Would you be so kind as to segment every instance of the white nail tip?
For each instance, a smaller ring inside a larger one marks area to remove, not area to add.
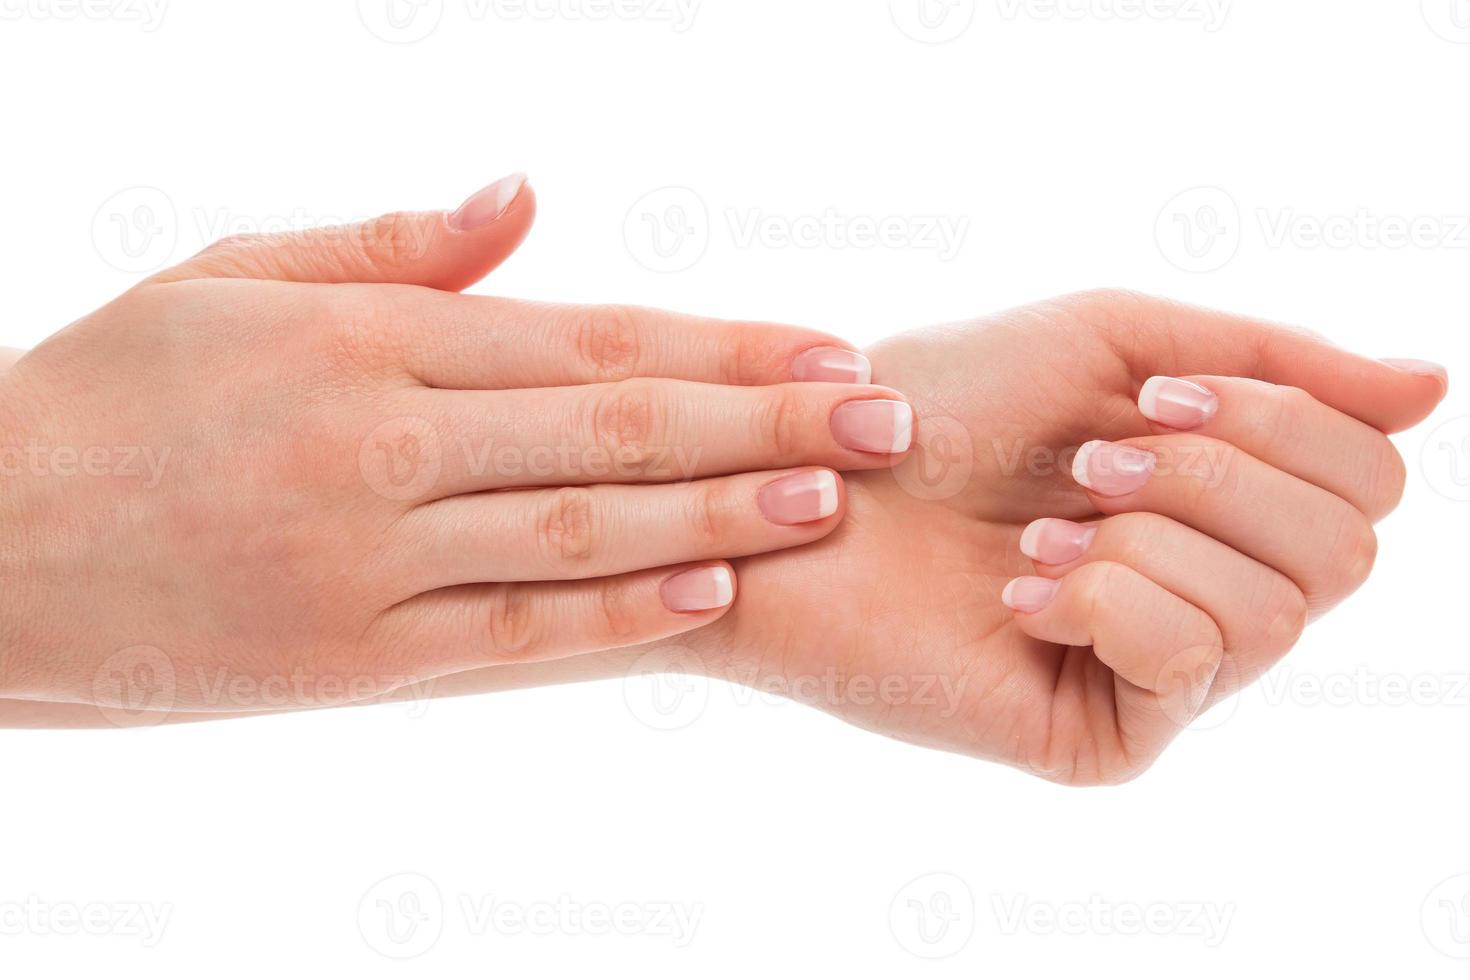
[[[502,180],[497,191],[496,208],[497,214],[503,214],[519,194],[527,179],[524,174],[515,174]]]
[[[1072,470],[1073,479],[1079,484],[1090,489],[1091,485],[1088,466],[1091,455],[1101,443],[1097,440],[1087,443],[1080,447],[1074,459]]]
[[[1020,553],[1035,560],[1039,554],[1038,546],[1042,530],[1046,519],[1040,519],[1029,524],[1023,531],[1019,545]]]
[[[835,474],[824,471],[817,474],[816,487],[818,495],[818,511],[820,519],[829,517],[836,513],[838,506],[838,490]]]
[[[1005,586],[1001,595],[1001,600],[1004,605],[1010,608],[1014,608],[1013,603],[1014,593],[1017,581],[1013,580]]]
[[[1160,393],[1170,379],[1166,377],[1156,376],[1148,379],[1141,388],[1138,398],[1138,405],[1142,414],[1151,420],[1158,421],[1158,401]]]
[[[913,432],[913,414],[912,407],[906,402],[894,402],[894,431],[891,452],[896,454],[907,451],[912,444]]]
[[[728,605],[733,600],[734,592],[733,581],[729,569],[722,566],[710,568],[713,600],[718,607]]]

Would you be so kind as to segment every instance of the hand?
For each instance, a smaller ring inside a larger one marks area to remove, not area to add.
[[[1270,667],[1294,644],[1305,625],[1362,584],[1376,553],[1372,524],[1396,506],[1404,483],[1404,465],[1385,435],[1422,420],[1445,395],[1446,377],[1432,365],[1367,361],[1302,333],[1127,294],[1106,292],[1065,299],[966,324],[908,333],[870,350],[876,378],[909,394],[919,419],[918,446],[902,468],[850,479],[848,518],[835,534],[803,549],[738,562],[744,590],[731,616],[644,655],[652,663],[667,649],[671,664],[790,694],[865,727],[911,741],[1003,761],[1065,783],[1121,782],[1141,772],[1202,707],[1229,695]],[[1160,374],[1192,383],[1145,381]]]
[[[518,178],[491,186],[454,213],[396,214],[364,225],[294,236],[227,240],[138,287],[29,352],[0,377],[0,697],[134,707],[133,685],[168,683],[171,708],[206,712],[313,705],[360,699],[416,679],[502,661],[534,661],[669,636],[716,620],[734,600],[735,582],[726,558],[815,541],[841,521],[844,484],[832,471],[887,467],[908,448],[909,410],[896,392],[867,385],[866,361],[823,334],[762,324],[718,324],[645,311],[565,307],[456,295],[508,255],[530,227],[535,197]]]

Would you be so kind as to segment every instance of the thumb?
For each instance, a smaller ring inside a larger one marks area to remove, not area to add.
[[[279,234],[235,236],[216,242],[188,260],[147,280],[156,283],[208,278],[242,278],[319,283],[390,283],[416,285],[457,292],[479,281],[514,252],[529,231],[535,215],[535,195],[523,174],[504,177],[474,194],[455,211],[396,212],[358,224]]]

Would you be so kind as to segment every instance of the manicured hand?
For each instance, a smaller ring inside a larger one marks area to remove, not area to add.
[[[1397,506],[1405,479],[1404,465],[1386,435],[1423,420],[1447,391],[1443,369],[1419,362],[1383,362],[1357,357],[1301,332],[1123,293],[1075,296],[966,324],[909,333],[870,350],[876,377],[909,393],[920,421],[911,460],[892,472],[861,474],[849,480],[849,517],[837,533],[804,549],[737,562],[744,586],[739,607],[719,623],[666,645],[672,662],[794,696],[888,735],[1003,761],[1069,783],[1118,782],[1140,773],[1202,708],[1248,684],[1292,648],[1306,624],[1362,585],[1375,559],[1374,523]]]
[[[487,187],[457,211],[391,215],[363,225],[280,237],[230,239],[143,284],[49,339],[0,375],[0,697],[138,707],[137,691],[167,684],[171,710],[240,711],[240,684],[291,692],[262,709],[350,701],[414,680],[488,664],[542,660],[667,637],[717,620],[735,600],[736,575],[724,559],[809,543],[833,531],[844,514],[844,482],[834,471],[890,467],[908,448],[912,420],[901,394],[869,385],[867,360],[830,336],[775,325],[722,323],[625,308],[547,305],[456,294],[506,258],[530,227],[535,197],[520,178]]]

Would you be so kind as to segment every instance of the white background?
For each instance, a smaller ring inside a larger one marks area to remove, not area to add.
[[[1430,357],[1468,380],[1470,2],[1451,0],[1159,0],[1033,0],[933,0],[926,29],[914,0],[625,0],[601,20],[573,1],[429,0],[401,31],[388,26],[385,1],[215,0],[134,0],[0,0],[5,290],[0,342],[27,346],[218,234],[353,218],[399,208],[444,208],[506,171],[528,170],[541,196],[540,224],[523,251],[479,289],[544,299],[629,302],[807,324],[861,341],[1095,285],[1125,286],[1306,325],[1373,356]],[[13,977],[456,976],[1238,976],[1247,971],[1463,977],[1470,949],[1470,792],[1465,783],[1470,720],[1463,557],[1470,506],[1470,405],[1456,392],[1427,425],[1398,439],[1413,473],[1403,509],[1383,525],[1380,570],[1358,597],[1316,626],[1266,684],[1204,719],[1140,782],[1112,790],[1068,791],[1003,768],[889,742],[808,710],[716,684],[690,691],[707,705],[681,730],[659,732],[628,707],[649,693],[613,682],[463,700],[133,732],[0,734],[0,972]],[[778,231],[830,213],[843,221],[942,217],[965,230],[954,255],[923,239],[863,249],[833,230],[804,247],[742,234],[753,214]],[[71,935],[35,923],[34,910],[100,914],[103,935]],[[624,906],[643,932],[593,936],[576,915]],[[486,902],[545,914],[535,935],[486,925]],[[1373,227],[1422,217],[1428,238],[1393,248]],[[418,931],[387,933],[381,900],[412,913]],[[127,921],[138,907],[166,918],[161,938]],[[691,937],[661,920],[666,912],[699,917]],[[663,222],[665,255],[654,250],[646,221]]]

